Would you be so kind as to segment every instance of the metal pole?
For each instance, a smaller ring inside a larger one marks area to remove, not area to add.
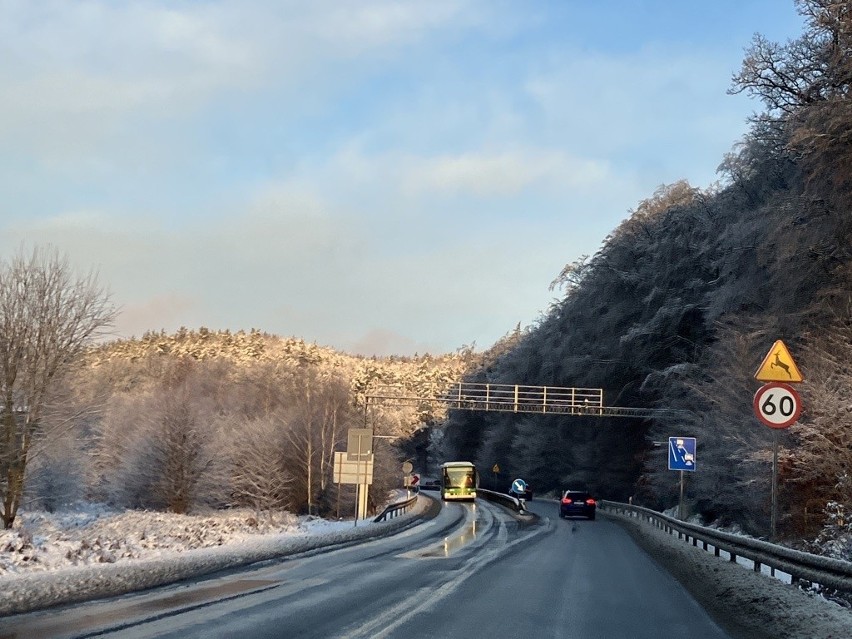
[[[360,462],[361,458],[361,437],[359,434],[358,439],[357,457],[356,466],[356,509],[354,521],[354,526],[357,527],[358,519],[360,515],[361,487]]]
[[[772,474],[771,497],[771,529],[770,538],[775,541],[777,530],[777,511],[778,489],[777,483],[778,481],[778,459],[779,437],[778,429],[773,431],[773,451]]]
[[[685,477],[685,473],[682,469],[680,472],[680,490],[679,513],[679,520],[685,520],[684,509],[684,497]]]
[[[358,435],[358,449],[356,465],[356,502],[355,523],[355,527],[357,527],[357,523],[362,511],[361,506],[363,488],[361,484],[361,449],[361,435]],[[364,422],[364,427],[367,428],[368,420],[368,415],[369,395],[365,395]]]
[[[367,464],[365,461],[364,491],[363,502],[363,515],[365,520],[367,516],[367,511],[369,495],[369,485],[367,479]],[[374,455],[374,443],[371,438],[370,446],[368,450],[368,454]]]

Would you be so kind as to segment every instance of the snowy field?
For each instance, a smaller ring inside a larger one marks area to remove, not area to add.
[[[329,521],[314,517],[299,517],[285,513],[259,516],[252,510],[213,511],[194,515],[178,515],[158,512],[116,511],[92,504],[81,505],[72,511],[51,514],[35,512],[21,513],[12,530],[0,532],[0,615],[25,612],[55,605],[123,594],[229,569],[331,546],[342,546],[393,533],[410,524],[426,507],[427,500],[420,499],[408,513],[386,522],[374,523],[370,520]]]
[[[272,536],[292,536],[321,535],[354,527],[352,521],[329,521],[313,517],[299,517],[286,513],[260,515],[249,509],[217,511],[199,515],[180,515],[159,512],[117,511],[95,504],[80,504],[77,508],[61,513],[27,512],[20,514],[12,530],[0,530],[0,579],[11,574],[18,575],[95,564],[111,564],[143,559],[166,558],[199,549],[243,544]]]

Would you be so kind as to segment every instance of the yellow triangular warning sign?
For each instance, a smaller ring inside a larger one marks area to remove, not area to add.
[[[771,348],[754,376],[756,380],[767,382],[790,382],[795,383],[803,381],[803,377],[796,365],[783,341],[777,340]]]

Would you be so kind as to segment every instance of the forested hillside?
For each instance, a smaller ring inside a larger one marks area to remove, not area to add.
[[[176,334],[150,333],[138,339],[109,342],[88,350],[79,366],[63,378],[63,386],[55,391],[30,455],[23,508],[56,508],[83,498],[122,507],[187,512],[203,506],[286,510],[327,515],[350,514],[352,487],[344,485],[340,502],[332,476],[334,451],[345,450],[347,428],[364,428],[365,418],[376,434],[394,439],[377,439],[377,465],[372,493],[373,502],[384,500],[387,490],[402,485],[401,459],[426,449],[427,427],[444,416],[434,404],[395,406],[370,404],[365,416],[365,393],[382,385],[393,385],[409,396],[430,396],[460,378],[475,358],[469,348],[447,356],[379,359],[350,356],[300,340],[276,337],[256,331],[232,333],[202,329],[194,331],[183,329]]]
[[[732,87],[761,99],[766,109],[754,117],[751,132],[720,162],[720,183],[701,190],[683,181],[659,188],[607,237],[595,254],[568,265],[552,284],[561,296],[535,325],[516,334],[510,348],[469,376],[470,381],[603,388],[607,405],[681,409],[682,417],[650,420],[453,412],[445,430],[444,445],[448,455],[473,458],[484,468],[500,465],[508,482],[515,475],[527,478],[538,491],[587,486],[602,498],[628,499],[656,508],[672,507],[678,500],[678,474],[667,470],[666,438],[677,435],[698,437],[698,472],[689,475],[689,506],[709,520],[740,524],[753,533],[766,534],[769,521],[772,431],[755,420],[751,400],[759,384],[752,376],[774,340],[783,338],[803,372],[804,416],[782,435],[781,528],[787,536],[813,532],[824,523],[827,503],[834,514],[852,508],[852,201],[852,16],[847,3],[805,0],[796,3],[806,23],[799,40],[781,45],[756,36]]]

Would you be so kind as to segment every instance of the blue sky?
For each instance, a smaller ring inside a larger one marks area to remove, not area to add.
[[[725,93],[754,32],[782,41],[800,34],[802,22],[790,0],[716,0],[702,3],[643,0],[516,2],[494,0],[157,2],[0,0],[0,236],[0,256],[40,243],[58,246],[82,272],[95,267],[121,310],[114,332],[123,337],[183,326],[234,330],[255,328],[352,352],[377,355],[450,352],[465,344],[486,348],[509,330],[535,321],[556,297],[547,287],[565,264],[595,251],[610,230],[659,185],[683,178],[702,188],[713,182],[723,156],[747,129],[746,117],[760,105]]]

